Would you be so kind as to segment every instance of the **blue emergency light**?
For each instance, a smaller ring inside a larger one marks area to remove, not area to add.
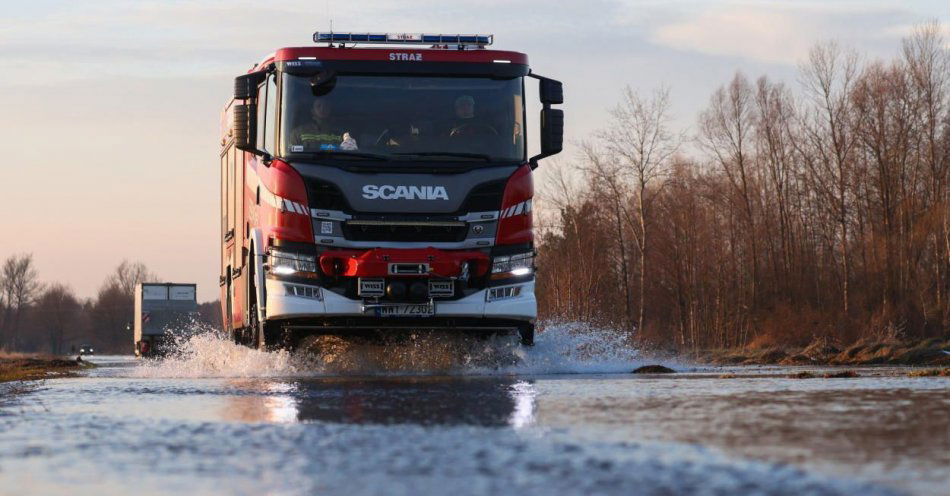
[[[313,36],[314,42],[341,43],[365,43],[388,44],[424,44],[467,45],[485,46],[493,44],[493,35],[473,34],[436,34],[402,33],[327,33],[316,32]]]

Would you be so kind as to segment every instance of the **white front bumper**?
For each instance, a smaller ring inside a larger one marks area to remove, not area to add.
[[[309,317],[348,316],[372,316],[372,313],[363,311],[363,301],[350,299],[322,288],[322,300],[288,295],[283,281],[272,279],[266,279],[266,320]],[[435,300],[435,317],[497,318],[522,320],[534,322],[537,315],[537,306],[534,291],[535,281],[521,283],[520,296],[488,302],[486,289],[457,300],[447,301]]]

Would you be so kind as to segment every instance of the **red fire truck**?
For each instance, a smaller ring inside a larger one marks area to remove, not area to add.
[[[532,172],[540,159],[562,151],[563,111],[550,107],[563,101],[561,83],[530,71],[526,54],[488,49],[492,35],[315,33],[315,46],[278,49],[235,80],[234,95],[223,111],[221,127],[221,294],[223,322],[236,341],[254,347],[294,344],[300,337],[314,333],[387,333],[402,330],[446,329],[480,333],[519,333],[523,345],[533,344],[536,313],[532,219]],[[539,155],[527,157],[525,78],[537,79],[541,103]]]

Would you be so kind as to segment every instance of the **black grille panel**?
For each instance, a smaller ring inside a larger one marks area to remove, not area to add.
[[[349,209],[345,197],[337,186],[328,182],[311,179],[306,179],[310,206],[317,209],[328,210],[345,211]]]
[[[465,239],[468,229],[467,225],[451,226],[429,225],[356,225],[346,222],[343,225],[343,234],[347,240],[356,241],[380,241],[403,242],[459,242]]]
[[[462,213],[496,211],[500,209],[506,183],[503,181],[494,181],[477,186],[471,191],[460,209]]]

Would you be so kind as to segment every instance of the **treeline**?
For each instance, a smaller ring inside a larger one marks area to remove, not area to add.
[[[105,279],[95,298],[79,299],[71,288],[59,283],[43,284],[31,254],[19,254],[8,257],[0,267],[0,350],[60,354],[77,353],[81,345],[90,343],[98,353],[129,354],[132,350],[132,335],[126,326],[133,320],[135,284],[142,282],[154,282],[160,279],[143,264],[124,261]],[[214,325],[220,324],[220,308],[217,302],[200,304],[201,320]]]
[[[686,349],[807,343],[818,336],[846,344],[865,337],[920,337],[947,333],[950,316],[948,273],[950,266],[950,205],[947,182],[950,159],[950,54],[937,22],[918,27],[894,60],[862,62],[858,55],[831,42],[813,47],[794,88],[763,76],[753,81],[740,74],[714,92],[700,116],[694,136],[671,129],[669,91],[663,88],[645,96],[627,88],[606,128],[581,144],[582,156],[574,163],[559,165],[541,198],[555,215],[540,219],[539,254],[539,310],[544,316],[595,322],[624,330],[637,339]],[[571,170],[582,170],[582,181],[569,176]]]

